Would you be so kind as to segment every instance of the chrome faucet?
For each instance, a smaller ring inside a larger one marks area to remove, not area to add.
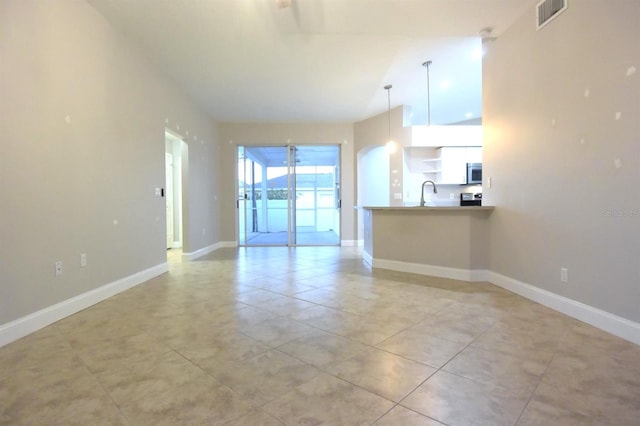
[[[422,183],[421,192],[420,208],[425,206],[424,192],[424,188],[427,183],[431,183],[433,186],[433,193],[437,193],[438,192],[437,189],[435,182],[431,180],[427,180]]]

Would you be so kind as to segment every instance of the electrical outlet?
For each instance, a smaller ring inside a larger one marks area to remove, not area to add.
[[[55,264],[55,276],[59,276],[62,275],[63,267],[62,261],[56,261]]]
[[[568,283],[568,269],[566,268],[561,268],[560,273],[560,278],[561,282],[566,283]]]
[[[455,193],[450,193],[450,200],[454,200],[455,198]]]
[[[81,253],[80,256],[80,266],[82,267],[86,267],[87,265],[87,254],[85,253]]]

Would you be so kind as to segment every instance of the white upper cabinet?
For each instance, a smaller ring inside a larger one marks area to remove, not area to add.
[[[429,126],[424,125],[422,126],[411,126],[411,146],[418,147],[477,147],[482,146],[482,126],[475,126],[453,125],[441,126],[437,125]]]
[[[456,147],[441,147],[437,148],[429,147],[408,147],[404,149],[404,161],[406,172],[413,176],[410,183],[408,180],[405,185],[417,185],[417,182],[429,179],[434,181],[439,184],[466,184],[467,163],[482,163],[482,147],[454,146]]]
[[[467,147],[444,147],[439,149],[440,153],[441,169],[441,173],[438,179],[438,183],[445,184],[461,184],[466,183],[466,179]]]
[[[482,147],[467,147],[466,156],[466,162],[469,163],[482,163]]]
[[[445,184],[466,184],[467,163],[482,163],[482,147],[443,147],[438,149],[440,158],[441,172],[438,179],[438,183]]]

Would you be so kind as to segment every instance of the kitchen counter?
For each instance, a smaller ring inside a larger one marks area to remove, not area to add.
[[[364,239],[364,259],[374,267],[471,281],[484,280],[489,263],[489,239],[488,218],[494,210],[495,206],[438,206],[416,207],[368,207],[363,207]]]
[[[408,206],[386,207],[366,206],[361,208],[365,210],[405,211],[412,211],[425,212],[434,211],[439,212],[448,211],[452,212],[459,211],[490,211],[494,210],[495,206],[426,206],[422,207],[418,206]]]

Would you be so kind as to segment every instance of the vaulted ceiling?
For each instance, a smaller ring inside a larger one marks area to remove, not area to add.
[[[535,0],[292,0],[289,7],[279,8],[274,0],[87,0],[170,78],[218,121],[231,122],[355,122],[386,111],[388,98],[384,86],[391,83],[391,106],[411,105],[413,113],[413,124],[425,124],[427,120],[427,69],[421,65],[429,59],[431,124],[446,124],[481,117],[481,29],[491,27],[497,37],[525,12],[533,14]]]

